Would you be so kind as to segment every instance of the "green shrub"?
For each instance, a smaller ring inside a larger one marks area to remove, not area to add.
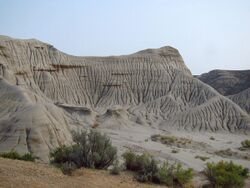
[[[112,146],[111,141],[106,135],[91,130],[89,133],[85,131],[80,133],[73,132],[73,140],[75,144],[71,146],[62,146],[56,149],[50,153],[50,162],[55,165],[60,167],[63,163],[73,163],[78,168],[84,167],[100,169],[105,169],[109,167],[113,163],[116,158],[117,152],[116,148]]]
[[[183,185],[184,185],[191,181],[193,177],[193,170],[191,168],[185,169],[184,169],[180,163],[178,164],[177,164],[173,174],[174,175],[174,179],[178,184]]]
[[[198,155],[194,157],[197,159],[201,159],[199,160],[205,161],[211,158],[204,156],[200,156]]]
[[[141,169],[137,172],[136,176],[135,176],[138,181],[142,182],[146,182],[148,181],[153,182],[155,180],[156,176],[156,175],[158,171],[157,161],[150,156],[146,154],[144,154],[138,157],[138,163],[141,159],[142,160],[139,164],[139,165]]]
[[[21,155],[14,150],[9,151],[11,152],[7,152],[0,154],[0,157],[12,159],[27,161],[31,161],[33,162],[35,161],[35,157],[30,153],[26,153],[23,155]]]
[[[27,161],[31,161],[34,162],[35,161],[35,157],[30,153],[25,153],[27,154],[22,155],[20,159],[21,160]]]
[[[183,186],[187,183],[190,182],[193,177],[193,170],[191,169],[183,169],[181,165],[182,164],[175,164],[171,165],[167,162],[163,163],[164,164],[159,167],[158,168],[158,163],[153,157],[149,155],[144,153],[145,154],[138,155],[132,152],[133,151],[128,151],[123,154],[123,157],[125,161],[125,165],[127,170],[130,170],[136,172],[135,178],[139,181],[142,182],[151,182],[168,185],[168,186],[179,185]]]
[[[21,157],[19,153],[18,154],[15,150],[11,150],[10,152],[1,153],[0,156],[4,158],[15,159],[20,160]]]
[[[68,175],[72,175],[73,171],[78,168],[77,167],[75,164],[76,163],[70,162],[64,162],[66,163],[62,163],[60,166],[60,168],[63,173],[63,174]]]
[[[134,153],[132,151],[128,151],[126,152],[121,156],[124,158],[125,164],[126,169],[129,170],[134,171],[138,171],[139,169],[137,162],[137,158],[138,156]]]
[[[114,162],[112,167],[110,171],[110,174],[115,175],[119,175],[121,170],[121,166],[119,165],[119,161],[118,160],[114,160],[116,161]]]
[[[174,149],[170,152],[173,153],[178,153],[180,151],[175,149]]]
[[[133,153],[132,151],[127,151],[129,152],[126,152],[122,155],[125,161],[125,166],[127,170],[129,170],[137,172],[141,171],[146,170],[149,168],[154,168],[153,164],[157,162],[149,155],[145,153],[141,154],[141,155]]]
[[[213,140],[214,140],[216,139],[212,136],[208,139]]]
[[[250,148],[250,140],[245,140],[241,142],[242,147],[245,148]]]
[[[153,177],[154,177],[158,170],[157,163],[151,156],[145,153],[141,154],[141,155],[133,153],[132,151],[128,151],[123,154],[123,157],[125,161],[125,166],[127,170],[129,170],[137,172],[137,173],[135,176],[136,179],[141,182],[152,181]]]
[[[157,183],[165,184],[165,185],[169,186],[173,186],[174,182],[174,178],[173,173],[174,169],[174,165],[170,165],[168,162],[164,162],[162,166],[159,169],[157,173],[156,178],[154,178],[154,182]]]
[[[176,164],[172,164],[172,165],[167,162],[164,162],[162,166],[159,169],[156,176],[158,179],[157,181],[168,186],[172,186],[178,185],[182,187],[184,186],[192,180],[193,176],[193,171],[191,168],[185,169],[184,169],[180,163]]]
[[[50,153],[50,162],[53,164],[63,164],[70,161],[73,162],[72,156],[71,156],[73,152],[73,147],[69,146],[70,147],[64,146],[62,146],[57,148],[51,152]]]
[[[244,185],[245,180],[248,176],[248,169],[241,166],[233,163],[234,162],[227,162],[221,161],[217,163],[207,163],[207,167],[206,168],[205,173],[211,182],[214,187],[229,188],[242,188]]]

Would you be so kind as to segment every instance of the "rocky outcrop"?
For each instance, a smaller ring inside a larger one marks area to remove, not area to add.
[[[103,57],[79,57],[68,55],[57,50],[53,46],[34,39],[28,40],[21,40],[4,37],[0,37],[0,74],[1,78],[0,85],[0,147],[1,151],[15,148],[23,152],[30,151],[45,160],[49,150],[59,145],[71,143],[71,130],[89,127],[98,128],[120,128],[126,126],[150,126],[162,129],[175,129],[203,131],[248,132],[250,124],[249,116],[236,104],[218,93],[210,87],[192,76],[189,70],[185,65],[183,60],[178,51],[171,47],[165,47],[158,49],[148,49],[130,55]]]

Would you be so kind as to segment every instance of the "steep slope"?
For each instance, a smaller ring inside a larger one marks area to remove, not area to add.
[[[41,160],[47,161],[50,149],[60,145],[69,144],[71,140],[71,133],[67,123],[64,118],[64,112],[60,109],[53,105],[53,103],[48,103],[35,94],[14,85],[9,84],[6,80],[0,78],[0,115],[1,113],[0,122],[0,147],[2,152],[14,149],[21,153],[32,152],[39,156]]]
[[[160,129],[173,129],[205,131],[248,132],[250,123],[249,116],[230,100],[222,96],[210,87],[198,80],[194,79],[177,50],[171,47],[165,47],[158,49],[148,49],[130,55],[122,56],[98,57],[77,57],[68,55],[57,50],[52,46],[34,39],[28,40],[21,40],[4,37],[0,37],[0,72],[1,80],[0,85],[1,89],[0,94],[1,109],[0,114],[0,149],[8,150],[15,148],[25,151],[30,151],[46,160],[45,156],[49,150],[59,145],[71,142],[70,130],[92,127],[119,129],[129,126],[150,126]]]
[[[250,92],[249,94],[250,90],[249,91],[250,85],[250,70],[234,71],[236,70],[214,70],[207,73],[205,73],[199,76],[197,76],[197,78],[211,86],[215,89],[221,94],[226,96],[237,104],[244,110],[249,113],[250,113]]]

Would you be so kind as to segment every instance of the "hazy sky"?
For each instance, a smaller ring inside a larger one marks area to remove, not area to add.
[[[187,65],[191,70],[193,74],[198,74],[209,71],[213,69],[250,69],[250,0],[66,0],[0,0],[0,34],[18,38],[35,38],[52,44],[60,50],[73,55],[116,55],[127,54],[147,48],[157,48],[169,45],[178,49],[183,57]]]

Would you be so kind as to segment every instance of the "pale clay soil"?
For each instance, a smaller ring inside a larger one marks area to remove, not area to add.
[[[239,134],[222,133],[202,132],[193,132],[170,130],[159,130],[152,127],[140,126],[130,128],[132,127],[124,127],[119,130],[103,129],[99,131],[104,132],[112,139],[114,145],[118,146],[118,151],[120,154],[127,150],[132,150],[136,152],[147,152],[151,154],[155,157],[160,160],[169,160],[173,162],[179,162],[183,164],[187,167],[193,168],[197,172],[201,171],[204,169],[207,162],[217,162],[221,160],[228,161],[232,161],[250,169],[250,150],[241,151],[239,149],[243,140],[249,139],[249,135]],[[176,146],[164,144],[157,142],[151,140],[151,135],[155,134],[163,135],[172,136],[179,138],[185,138],[192,141],[190,144]],[[215,153],[221,150],[225,150],[230,148],[231,155],[225,155],[223,156]],[[210,158],[204,161],[195,156],[201,156]],[[172,153],[172,150],[177,150],[177,153]],[[212,141],[211,137],[215,138]]]

